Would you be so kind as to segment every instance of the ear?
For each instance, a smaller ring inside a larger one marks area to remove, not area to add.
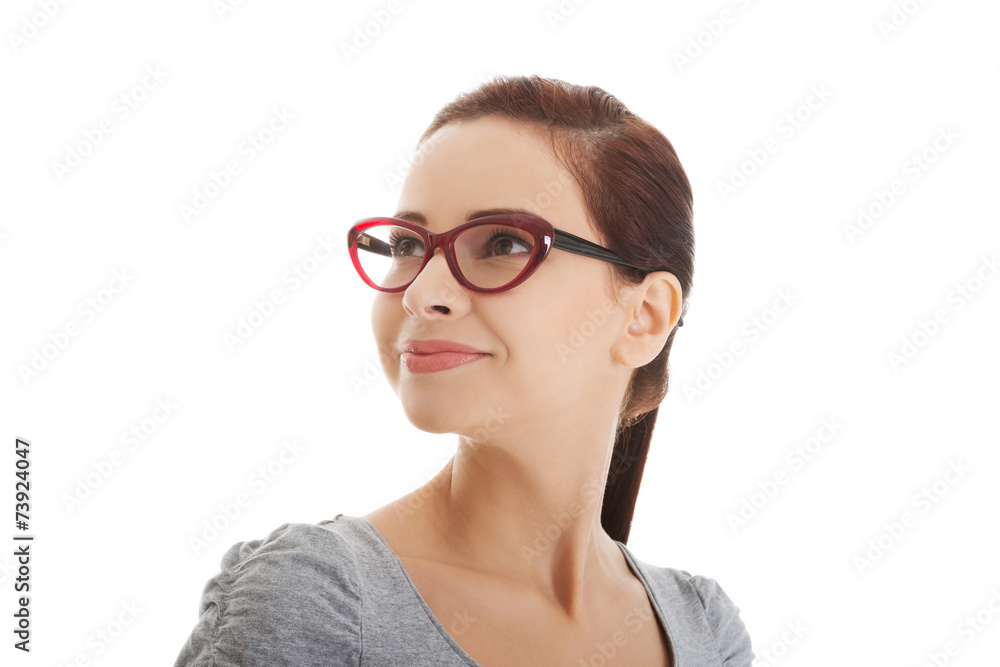
[[[664,347],[667,339],[680,320],[683,294],[678,280],[671,272],[657,271],[647,275],[641,284],[627,289],[623,296],[623,307],[626,317],[611,349],[613,357],[628,368],[638,368],[652,361]]]

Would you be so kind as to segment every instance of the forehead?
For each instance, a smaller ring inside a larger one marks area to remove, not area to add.
[[[501,118],[489,117],[468,121],[460,121],[447,124],[426,140],[421,159],[411,167],[405,179],[396,212],[409,211],[421,214],[431,231],[444,231],[467,221],[475,211],[504,208],[521,209],[546,219],[556,227],[587,238],[593,238],[580,191],[574,179],[556,160],[545,136]]]

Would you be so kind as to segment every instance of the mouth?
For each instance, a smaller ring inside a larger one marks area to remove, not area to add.
[[[401,352],[400,357],[401,365],[412,373],[428,373],[446,370],[471,363],[491,355],[475,348],[452,341],[442,340],[409,340],[400,346]]]
[[[412,373],[425,373],[436,372],[453,368],[474,362],[490,355],[483,353],[474,354],[461,352],[442,352],[426,354],[420,354],[405,352],[400,355],[402,366]]]

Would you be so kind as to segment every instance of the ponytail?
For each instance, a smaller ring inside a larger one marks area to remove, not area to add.
[[[652,434],[659,408],[657,406],[639,417],[635,422],[620,429],[616,436],[612,460],[606,484],[601,518],[602,526],[611,538],[625,544],[629,536],[635,506]]]

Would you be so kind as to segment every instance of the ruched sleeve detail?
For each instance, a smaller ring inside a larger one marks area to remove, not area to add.
[[[704,607],[706,619],[715,639],[718,653],[723,667],[750,667],[754,659],[750,637],[742,620],[739,615],[739,609],[714,579],[694,574],[689,580]]]
[[[199,605],[199,619],[176,660],[175,667],[271,667],[318,665],[335,667],[360,665],[362,641],[361,613],[362,591],[355,554],[344,538],[335,532],[304,523],[285,523],[263,539],[237,543],[224,552],[220,572],[207,581]]]

